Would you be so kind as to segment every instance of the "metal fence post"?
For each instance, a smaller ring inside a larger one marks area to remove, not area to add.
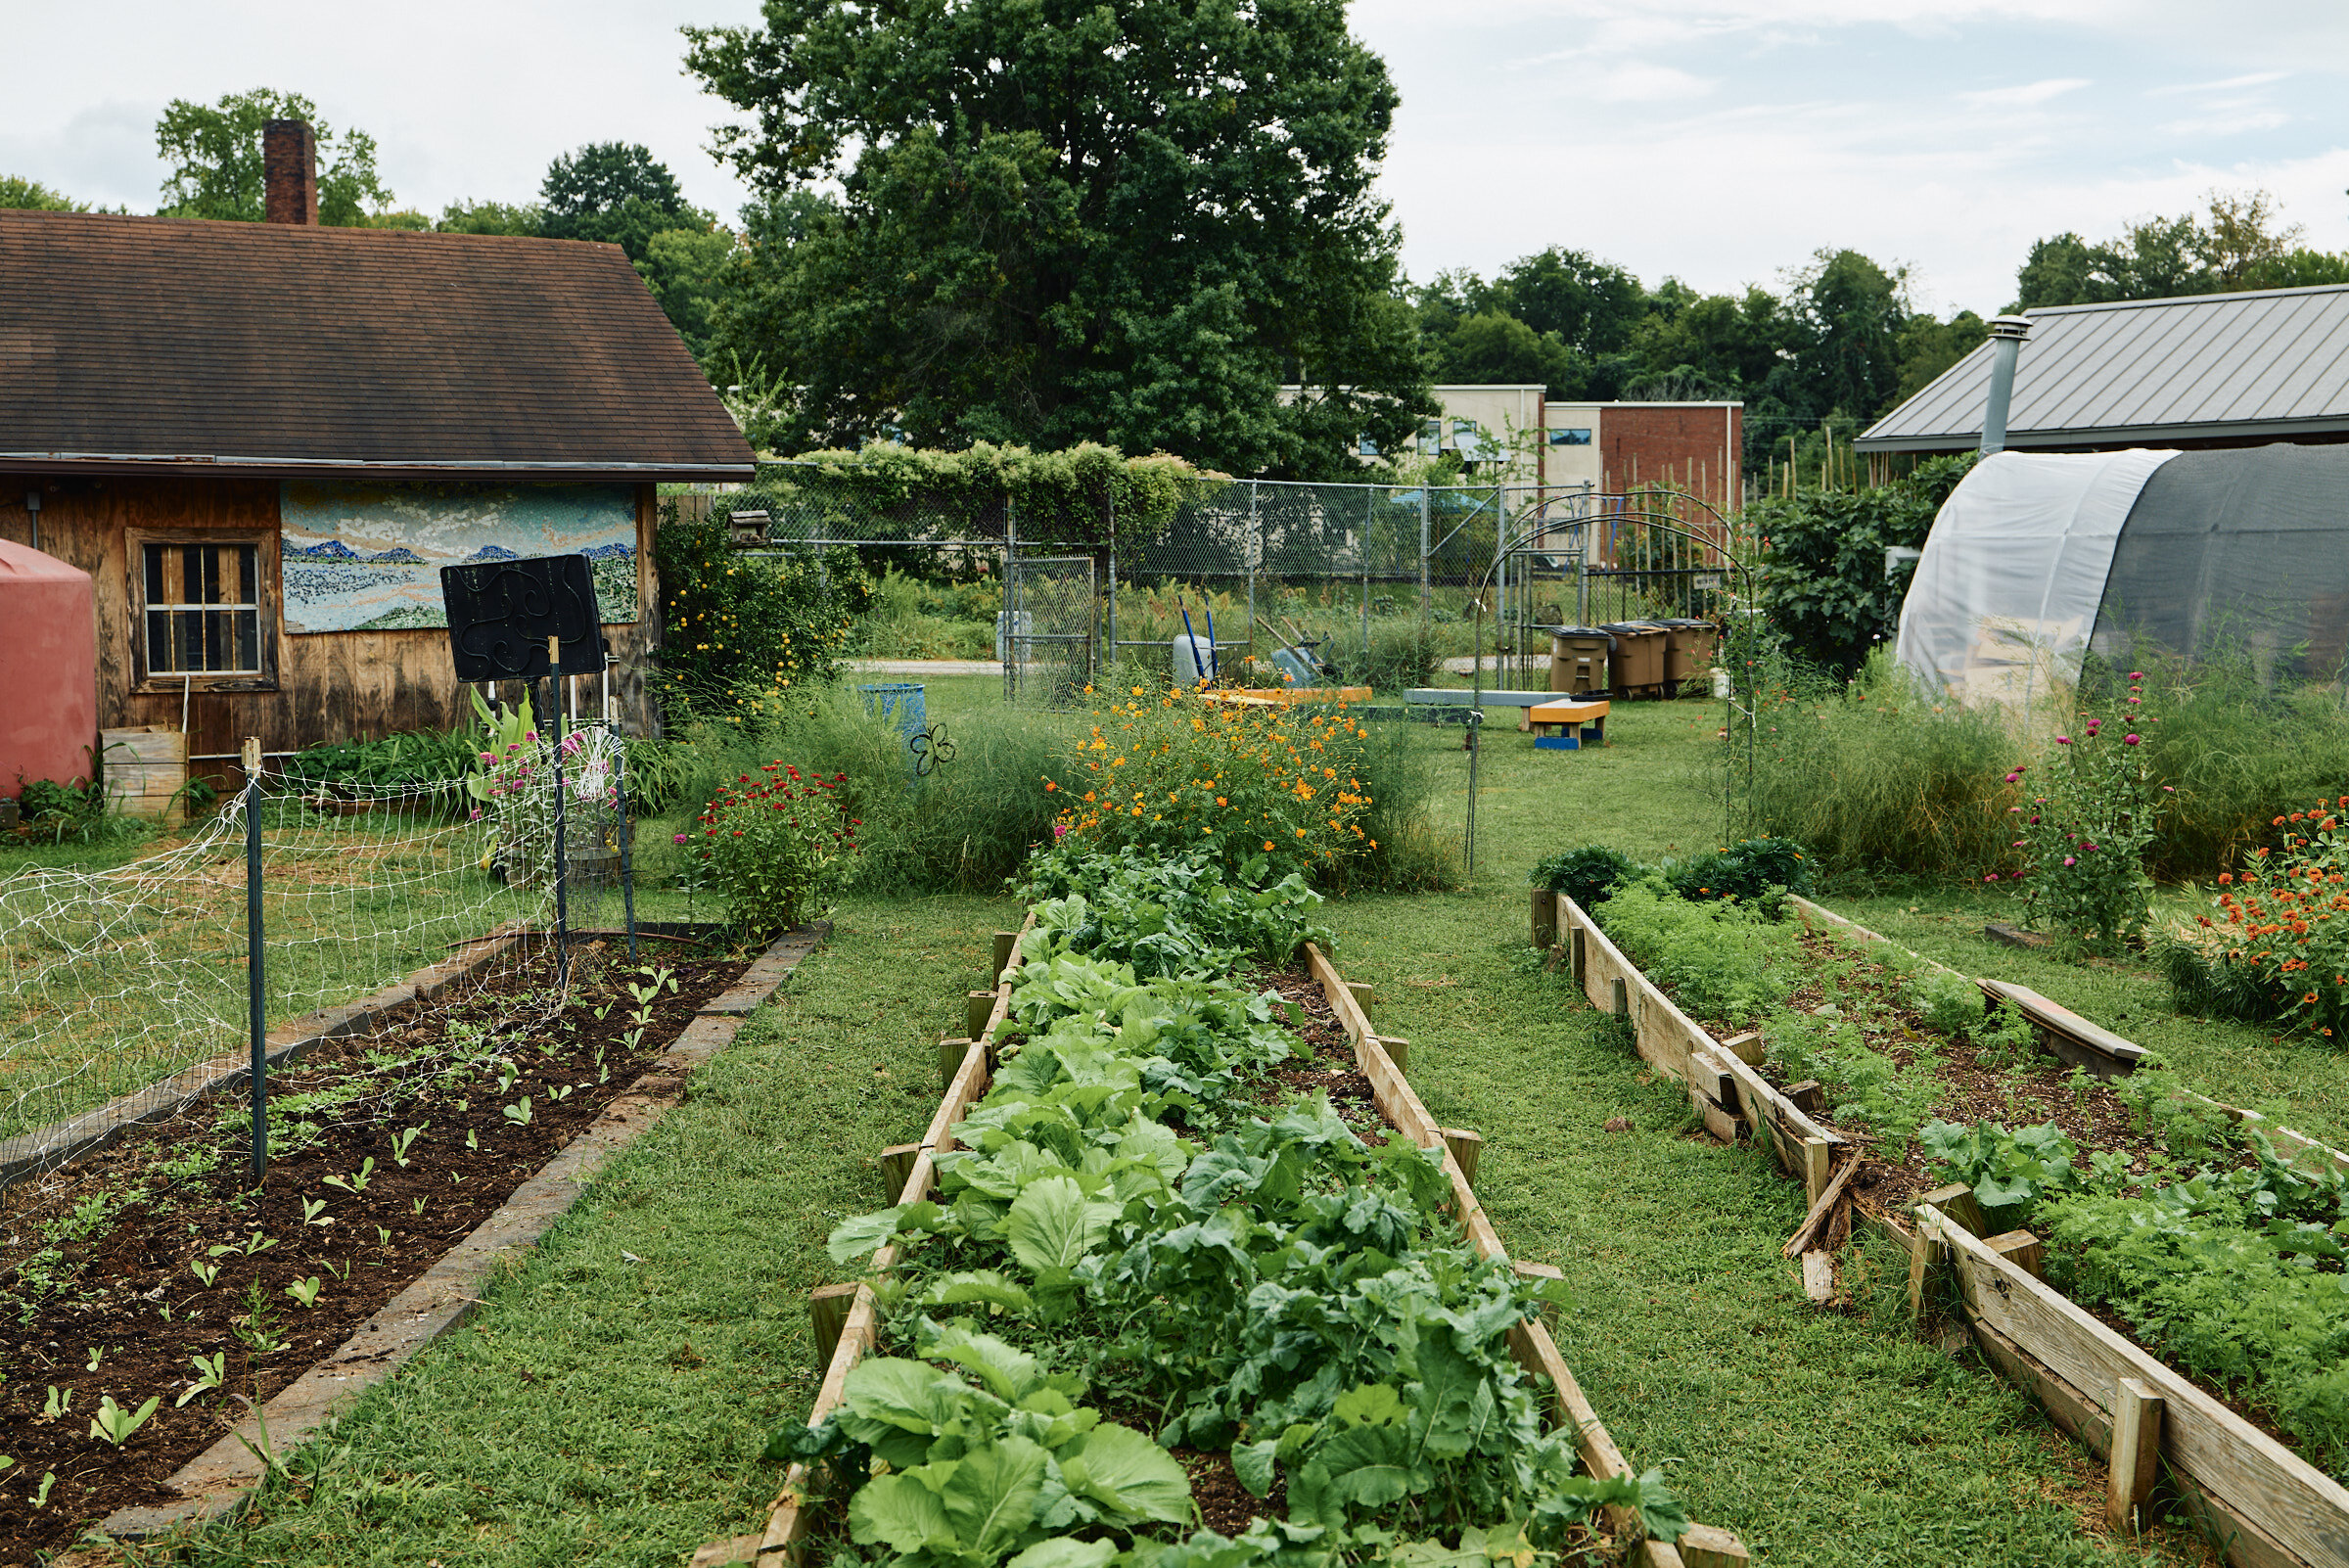
[[[1256,615],[1256,581],[1258,567],[1262,554],[1261,524],[1259,510],[1259,481],[1250,480],[1249,528],[1244,549],[1247,562],[1247,618],[1249,652],[1253,656],[1254,626]]]
[[[633,901],[632,857],[632,831],[624,774],[624,737],[616,722],[609,725],[613,743],[615,807],[619,822],[620,872],[623,906],[623,922],[626,933],[628,957],[631,964],[638,962],[638,942]]]
[[[1119,657],[1118,626],[1118,585],[1115,518],[1114,482],[1108,492],[1106,503],[1108,537],[1108,553],[1107,564],[1108,577],[1106,665],[1115,666]]]
[[[554,744],[551,754],[555,803],[554,848],[555,867],[555,936],[559,986],[568,986],[567,826],[563,765],[563,744],[565,737],[562,679],[560,672],[560,637],[551,635],[547,638],[549,702],[554,720]]]
[[[1365,516],[1360,554],[1362,593],[1361,610],[1361,627],[1366,680],[1370,654],[1370,555],[1378,490],[1374,487],[1365,490]]]
[[[261,747],[258,738],[248,738],[243,742],[241,760],[246,777],[244,804],[246,815],[249,1034],[250,1038],[251,1173],[256,1188],[265,1173],[267,1144],[266,1097],[267,1037],[261,822],[258,810],[260,803]]]
[[[1423,618],[1431,608],[1429,550],[1431,492],[1430,485],[1423,482],[1419,487],[1419,521],[1418,565],[1420,608]]]
[[[1018,621],[1016,504],[1007,496],[1005,500],[1005,543],[1003,569],[1003,612],[999,642],[1004,675],[1004,696],[1007,703],[1017,700],[1017,645],[1015,639]]]

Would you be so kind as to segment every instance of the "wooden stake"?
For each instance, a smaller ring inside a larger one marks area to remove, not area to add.
[[[966,1035],[974,1039],[984,1037],[997,997],[993,990],[968,992],[966,995]]]
[[[1621,976],[1612,979],[1610,983],[1610,1011],[1614,1016],[1628,1017],[1630,1012],[1627,983]]]
[[[1587,962],[1586,931],[1578,926],[1571,932],[1571,977],[1578,990],[1586,988]]]
[[[1861,1158],[1857,1155],[1847,1160],[1819,1197],[1815,1199],[1803,1223],[1783,1247],[1782,1256],[1791,1258],[1819,1245],[1827,1227],[1828,1217],[1843,1195],[1845,1187],[1861,1163]]]
[[[1536,888],[1531,893],[1531,944],[1535,948],[1547,949],[1557,944],[1557,916],[1555,896],[1545,889]]]
[[[884,1192],[884,1205],[894,1206],[899,1202],[922,1147],[919,1143],[888,1146],[879,1155],[879,1167]]]
[[[1476,1184],[1478,1165],[1484,1141],[1480,1133],[1470,1130],[1439,1129],[1440,1134],[1472,1190]]]
[[[808,1310],[815,1352],[815,1361],[819,1376],[828,1368],[838,1348],[840,1339],[858,1289],[855,1284],[836,1284],[817,1288],[809,1294]]]
[[[2026,1231],[2016,1230],[1986,1238],[1983,1244],[2036,1278],[2044,1277],[2045,1247],[2039,1238]]]
[[[1829,1186],[1832,1145],[1822,1138],[1805,1137],[1801,1139],[1802,1171],[1808,1201],[1816,1205]]]
[[[2106,1511],[2108,1525],[2116,1532],[2135,1535],[2142,1529],[2139,1515],[2157,1480],[2165,1401],[2137,1378],[2118,1378],[2112,1403]]]
[[[1409,1060],[1410,1043],[1407,1038],[1378,1036],[1372,1036],[1394,1064],[1398,1072],[1407,1076]]]
[[[1823,1108],[1823,1085],[1816,1080],[1804,1080],[1788,1085],[1782,1091],[1785,1097],[1806,1115],[1815,1118],[1820,1114]]]
[[[999,984],[1006,969],[1010,967],[1016,955],[1019,939],[1018,932],[993,932],[993,968],[990,984]]]
[[[1372,1006],[1375,996],[1375,986],[1369,983],[1358,982],[1346,982],[1347,988],[1352,994],[1364,1019],[1369,1020],[1372,1015]]]
[[[1947,1248],[1921,1223],[1911,1239],[1909,1283],[1909,1311],[1911,1323],[1921,1323],[1927,1302],[1935,1287],[1942,1269],[1947,1267]]]
[[[1835,1293],[1833,1255],[1819,1248],[1802,1253],[1802,1269],[1805,1294],[1812,1301],[1822,1304],[1833,1301]]]
[[[938,1063],[943,1093],[951,1084],[962,1065],[971,1043],[970,1038],[946,1037],[941,1039],[938,1046]]]
[[[1978,1237],[1984,1233],[1984,1221],[1972,1189],[1964,1184],[1951,1184],[1925,1193],[1919,1200],[1919,1204],[1936,1210],[1970,1234]]]
[[[1745,1568],[1751,1561],[1749,1552],[1734,1534],[1719,1527],[1691,1523],[1676,1545],[1684,1568]]]
[[[1718,1048],[1735,1056],[1749,1066],[1760,1067],[1766,1058],[1766,1043],[1760,1031],[1746,1031],[1720,1042]]]

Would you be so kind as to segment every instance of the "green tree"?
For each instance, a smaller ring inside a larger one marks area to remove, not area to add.
[[[507,204],[490,201],[468,201],[449,204],[434,226],[437,231],[472,234],[536,236],[543,233],[544,208],[538,204]]]
[[[1905,325],[1898,338],[1900,376],[1894,396],[1897,403],[1913,395],[1968,354],[1988,337],[1988,323],[1974,311],[1964,309],[1944,322],[1921,312]]]
[[[1119,8],[1020,0],[847,8],[822,0],[768,0],[762,27],[689,28],[688,68],[754,122],[715,131],[721,153],[768,199],[838,188],[838,200],[797,209],[794,237],[753,236],[743,299],[718,314],[721,346],[780,369],[802,386],[795,439],[852,444],[894,425],[922,445],[962,446],[980,438],[1054,448],[1092,438],[1136,452],[1162,448],[1230,472],[1347,474],[1354,434],[1400,445],[1429,403],[1410,313],[1391,299],[1398,238],[1371,187],[1397,99],[1382,63],[1347,33],[1343,0],[1129,0]],[[1293,403],[1278,394],[1288,380],[1309,390]]]
[[[271,119],[301,119],[312,126],[318,163],[319,221],[323,225],[353,226],[392,206],[392,193],[382,185],[375,168],[376,143],[364,130],[337,134],[320,118],[312,102],[300,94],[257,89],[226,95],[210,106],[174,99],[167,106],[157,126],[158,150],[169,168],[159,216],[261,222],[266,212],[262,139],[264,125]]]
[[[1648,300],[1636,277],[1622,268],[1580,252],[1554,246],[1510,263],[1497,277],[1495,288],[1506,309],[1538,334],[1553,334],[1566,346],[1591,358],[1624,350],[1648,310]]]
[[[0,209],[22,209],[78,211],[90,211],[88,204],[77,203],[37,181],[13,175],[0,175]]]
[[[2338,256],[2298,246],[2302,226],[2280,223],[2280,208],[2269,192],[2210,192],[2203,212],[2152,217],[2130,225],[2114,240],[2093,244],[2071,232],[2037,241],[2018,273],[2017,310],[2088,303],[2181,297],[2349,281],[2349,255]]]
[[[640,144],[594,143],[554,159],[542,183],[540,232],[550,237],[619,244],[634,262],[646,261],[653,235],[676,228],[707,229],[715,219],[689,207],[672,172]]]

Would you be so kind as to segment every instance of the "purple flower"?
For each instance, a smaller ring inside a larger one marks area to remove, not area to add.
[[[2004,776],[2004,782],[2011,784],[2019,781],[2020,776],[2019,772],[2011,772]]]
[[[2017,840],[2012,843],[2011,847],[2017,849],[2022,849],[2026,847],[2026,841]]]
[[[1990,873],[1985,875],[1983,879],[1985,883],[1994,883],[2001,879],[1997,873]]]
[[[673,835],[672,843],[681,845],[689,842],[688,835],[681,832]]]
[[[2023,808],[2019,806],[2014,806],[2007,808],[2007,814],[2019,814]]]
[[[2132,746],[2140,744],[2141,736],[2133,733],[2124,736],[2124,744]]]
[[[2058,745],[2068,745],[2072,743],[2072,738],[2068,736],[2059,736],[2055,738]]]
[[[2067,867],[2076,865],[2076,858],[2072,856],[2065,856],[2062,862]]]
[[[477,807],[472,809],[469,816],[469,820],[479,821],[482,818],[483,812],[481,808]]]
[[[2138,671],[2131,671],[2129,677],[2132,681],[2141,681],[2145,678],[2144,673]]]
[[[2142,698],[2137,695],[2133,694],[2124,700],[2129,704],[2137,704],[2142,703]]]

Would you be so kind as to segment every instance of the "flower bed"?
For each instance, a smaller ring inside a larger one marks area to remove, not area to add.
[[[1946,1268],[1977,1345],[2096,1450],[2126,1449],[2115,1416],[2148,1397],[2167,1409],[2148,1441],[2186,1500],[2236,1563],[2320,1563],[2349,1561],[2349,1494],[2326,1471],[2344,1457],[2332,1410],[2349,1298],[2330,1222],[2348,1222],[2349,1159],[2252,1116],[2176,1087],[2115,1053],[2109,1082],[2081,1067],[2021,1056],[2045,1032],[1985,1022],[1955,1030],[1954,976],[1803,899],[1767,961],[1741,975],[1736,947],[1703,956],[1644,949],[1666,923],[1635,899],[1612,926],[1560,897],[1549,915],[1590,1000],[1630,1019],[1644,1058],[1690,1084],[1692,1103],[1717,1134],[1752,1133],[1806,1181],[1814,1211],[1793,1244],[1810,1260],[1831,1244],[1838,1198],[1911,1251],[1911,1303],[1926,1305]],[[1702,1026],[1656,983],[1677,966],[1688,971],[1670,988],[1747,1009],[1737,1021]],[[2153,1474],[2116,1462],[2112,1513],[2124,1522],[2142,1504]],[[1774,1001],[1726,983],[1758,974],[1782,988]],[[1981,991],[2018,995],[2021,990],[1981,981]]]
[[[576,953],[570,995],[557,992],[549,950],[501,943],[490,957],[427,999],[403,986],[372,1012],[338,1014],[338,1033],[270,1071],[270,1169],[256,1191],[248,1173],[249,1128],[242,1085],[222,1085],[160,1122],[130,1128],[61,1174],[21,1180],[0,1194],[0,1564],[30,1564],[113,1512],[172,1502],[172,1474],[299,1378],[446,1254],[637,1081],[646,1067],[745,971],[742,959],[666,944],[641,971],[596,946]],[[299,1437],[279,1424],[271,1436],[280,1451]]]
[[[1319,945],[1308,937],[1313,897],[1298,880],[1255,896],[1231,890],[1198,860],[1154,868],[1132,853],[1103,874],[1070,858],[1037,879],[1079,888],[1037,903],[912,1164],[896,1207],[841,1225],[831,1244],[839,1262],[872,1258],[870,1281],[857,1287],[808,1424],[780,1431],[769,1453],[796,1461],[764,1535],[704,1552],[708,1563],[813,1546],[887,1562],[1048,1565],[1295,1561],[1385,1552],[1405,1563],[1636,1553],[1652,1564],[1741,1562],[1733,1538],[1687,1528],[1655,1475],[1631,1471],[1568,1373],[1538,1314],[1552,1286],[1510,1266],[1452,1149],[1475,1140],[1437,1129]],[[1206,977],[1257,969],[1248,987]]]

